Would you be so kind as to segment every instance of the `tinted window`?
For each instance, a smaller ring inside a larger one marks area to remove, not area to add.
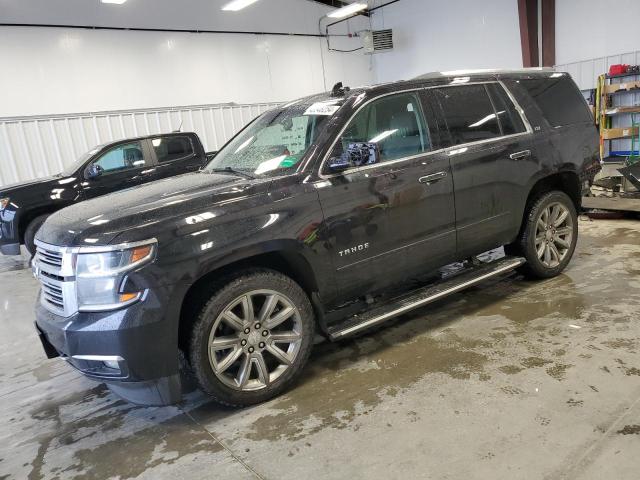
[[[135,168],[145,167],[146,161],[144,158],[142,146],[140,142],[133,142],[119,145],[109,150],[93,163],[100,166],[105,173],[115,172]]]
[[[571,79],[567,75],[557,78],[545,78],[522,80],[519,82],[529,93],[539,106],[547,120],[554,127],[579,123],[591,122],[591,116],[587,108],[585,100]]]
[[[526,129],[520,115],[515,106],[504,90],[504,88],[498,84],[488,84],[487,87],[490,93],[502,130],[503,135],[508,135],[525,132]]]
[[[152,144],[159,163],[180,159],[193,154],[193,147],[190,138],[186,136],[171,136],[169,137],[152,139]]]
[[[500,128],[492,105],[484,84],[451,87],[436,89],[451,137],[453,145],[483,140],[500,136]]]
[[[419,100],[417,95],[413,93],[408,93],[389,96],[373,101],[360,110],[347,126],[330,157],[339,157],[347,149],[350,144],[362,142],[378,144],[380,153],[380,162],[388,161],[418,154],[431,150],[430,136],[426,127]]]

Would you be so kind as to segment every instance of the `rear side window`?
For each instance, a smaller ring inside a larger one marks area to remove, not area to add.
[[[526,129],[521,117],[515,106],[501,85],[494,83],[486,85],[488,90],[489,90],[502,130],[503,135],[510,135],[525,132]]]
[[[171,137],[158,138],[152,139],[152,144],[156,154],[159,163],[166,162],[186,157],[193,154],[194,152],[191,140],[188,136],[169,136]]]
[[[440,88],[436,90],[451,137],[453,145],[461,144],[494,138],[500,136],[500,127],[490,99],[484,84]]]
[[[582,123],[591,122],[591,117],[587,108],[585,100],[573,82],[567,75],[556,78],[544,78],[521,80],[519,82],[528,92],[535,101],[550,124],[554,127]]]

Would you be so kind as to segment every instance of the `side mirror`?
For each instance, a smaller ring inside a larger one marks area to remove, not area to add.
[[[103,174],[104,169],[99,165],[95,163],[92,163],[87,169],[85,173],[85,177],[88,179],[95,179],[99,177]]]
[[[331,157],[329,163],[329,168],[331,172],[340,172],[350,168],[358,167],[378,163],[380,159],[380,151],[377,143],[356,142],[358,143],[350,143],[344,152],[338,157]]]

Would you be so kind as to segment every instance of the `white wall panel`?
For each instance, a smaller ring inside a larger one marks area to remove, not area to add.
[[[451,0],[444,2],[435,2],[420,0],[404,0],[374,13],[373,20],[374,28],[393,28],[394,50],[374,55],[376,81],[391,81],[409,78],[432,71],[485,68],[521,68],[522,64],[517,4],[516,0],[495,0],[489,1],[467,0]]]
[[[88,30],[57,28],[0,27],[0,58],[2,62],[0,81],[0,116],[59,114],[72,112],[152,108],[161,105],[213,104],[230,102],[249,103],[285,101],[323,91],[337,81],[350,85],[370,84],[373,80],[368,57],[359,52],[349,53],[327,52],[325,40],[320,38],[253,35]],[[342,39],[342,43],[353,46],[359,39]]]
[[[166,108],[34,117],[12,117],[0,118],[0,186],[57,173],[95,145],[129,137],[172,132],[181,126],[181,131],[194,131],[199,135],[207,151],[217,150],[234,134],[259,114],[279,104],[274,102],[254,104],[201,105]]]
[[[636,0],[556,0],[556,60],[558,64],[566,64],[596,58],[605,58],[611,56],[615,56],[620,52],[631,52],[637,50],[640,43],[640,31],[638,24],[640,17],[640,1]]]

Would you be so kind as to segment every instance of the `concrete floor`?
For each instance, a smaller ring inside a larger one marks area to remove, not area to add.
[[[143,408],[122,402],[103,387],[80,376],[60,361],[45,359],[32,328],[32,307],[38,287],[23,265],[3,258],[0,269],[0,479],[185,478],[314,478],[560,479],[637,479],[640,474],[640,325],[636,319],[640,304],[640,222],[625,220],[581,221],[579,246],[569,269],[560,277],[542,282],[528,282],[513,276],[475,288],[405,317],[392,326],[354,341],[317,345],[303,380],[293,391],[266,404],[242,410],[225,409],[207,401],[199,391],[192,391],[179,407]]]

